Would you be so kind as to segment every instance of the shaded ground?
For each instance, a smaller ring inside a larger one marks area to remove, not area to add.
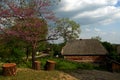
[[[120,73],[114,73],[105,71],[93,70],[76,70],[72,71],[68,70],[63,71],[70,74],[70,75],[75,77],[79,79],[77,80],[120,80]]]

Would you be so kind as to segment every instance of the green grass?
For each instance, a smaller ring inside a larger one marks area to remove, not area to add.
[[[37,61],[40,61],[41,65],[40,63],[41,69],[44,69],[46,64],[47,59],[48,60],[52,60],[56,62],[56,64],[55,69],[60,70],[65,70],[65,69],[69,70],[82,69],[90,69],[88,70],[95,69],[99,69],[100,71],[100,67],[90,63],[81,63],[70,61],[60,58],[54,58],[47,56],[49,57],[38,58]],[[24,68],[31,68],[31,61],[27,61],[29,62],[22,62],[18,64],[17,63],[17,67]]]
[[[67,69],[68,70],[82,69],[96,69],[96,66],[94,64],[88,63],[80,63],[66,60],[58,58],[44,57],[45,58],[41,58],[37,59],[41,62],[41,66],[43,70],[44,69],[44,65],[45,65],[47,60],[52,60],[56,62],[56,69],[61,70]],[[98,65],[97,68],[99,68]]]
[[[60,74],[59,73],[61,72],[57,71],[48,71],[40,70],[38,71],[26,68],[21,68],[17,70],[17,74],[14,76],[6,76],[8,77],[1,75],[0,76],[0,80],[52,80],[57,79],[55,80],[60,80],[60,76],[59,78]]]
[[[68,70],[73,71],[71,70],[84,69],[89,69],[87,70],[96,69],[100,69],[100,67],[98,66],[93,65],[95,64],[87,63],[79,63],[71,61],[65,60],[60,58],[44,57],[42,58],[38,58],[37,61],[40,61],[41,65],[41,70],[38,71],[30,69],[31,68],[31,64],[30,60],[29,62],[23,62],[19,63],[19,66],[17,63],[17,68],[19,68],[17,71],[17,75],[10,77],[6,77],[2,75],[2,64],[4,64],[0,62],[0,74],[1,72],[0,76],[0,80],[61,80],[59,76],[60,76],[60,71]],[[44,68],[47,60],[52,60],[56,62],[56,66],[54,71],[45,71]]]

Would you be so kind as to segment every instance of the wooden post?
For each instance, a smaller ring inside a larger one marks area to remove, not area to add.
[[[56,62],[51,60],[47,60],[46,65],[46,70],[54,70]]]
[[[3,75],[6,76],[12,76],[16,74],[16,64],[14,63],[6,63],[2,66],[3,70]]]
[[[36,61],[34,62],[35,66],[35,70],[40,70],[40,62],[39,61]]]

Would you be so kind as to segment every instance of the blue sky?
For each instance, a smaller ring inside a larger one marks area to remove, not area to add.
[[[81,25],[80,27],[81,31],[80,38],[84,39],[89,38],[96,36],[100,36],[102,39],[102,41],[106,41],[117,44],[120,44],[120,0],[61,0],[61,1],[54,11],[55,11],[57,17],[62,18],[60,17],[65,17],[70,18],[70,19],[75,21]]]

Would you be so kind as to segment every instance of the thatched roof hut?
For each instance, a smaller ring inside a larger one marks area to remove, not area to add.
[[[81,40],[76,40],[70,41],[66,44],[62,50],[62,55],[106,55],[107,53],[106,49],[105,49],[99,41],[95,39],[79,39]]]

